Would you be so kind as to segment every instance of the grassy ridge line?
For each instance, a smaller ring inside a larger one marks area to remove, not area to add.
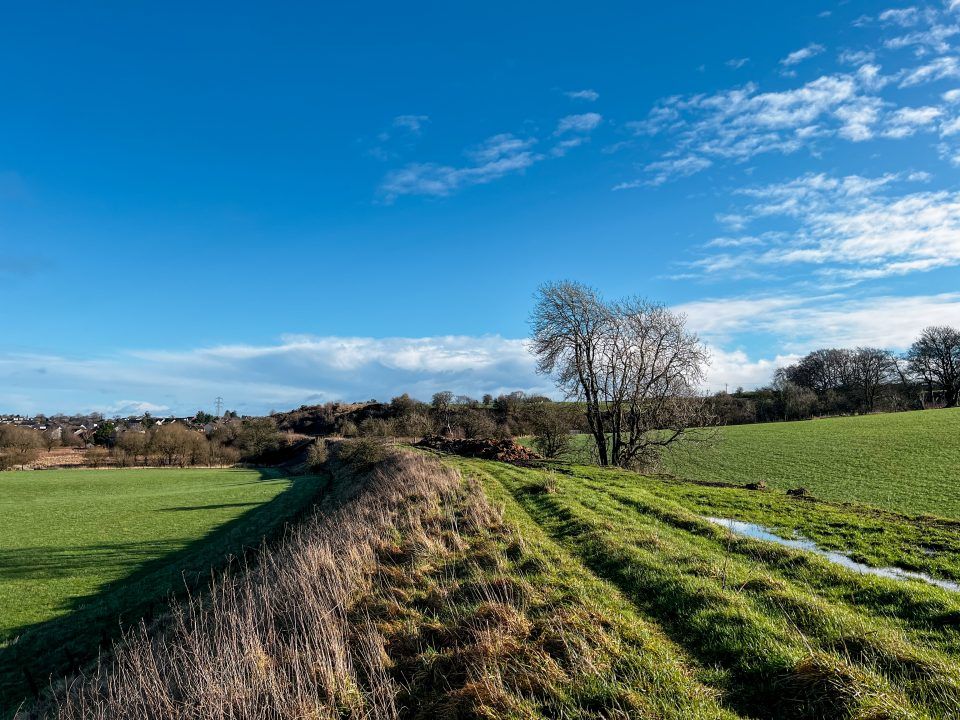
[[[692,718],[737,720],[668,653],[596,600],[597,583],[536,538],[528,539],[488,501],[479,485],[440,465],[436,460],[411,453],[382,458],[368,448],[347,460],[341,452],[335,487],[315,516],[294,527],[279,546],[269,549],[244,573],[229,573],[215,582],[206,600],[175,607],[163,636],[135,635],[91,677],[80,679],[38,715],[72,718],[152,717],[157,719],[222,717],[333,718],[412,720],[416,718]]]
[[[727,672],[726,699],[747,713],[769,714],[774,707],[783,716],[920,717],[927,705],[934,716],[943,716],[946,708],[955,708],[955,669],[951,666],[941,682],[942,661],[925,650],[894,643],[887,646],[890,664],[899,675],[901,665],[917,675],[909,689],[919,707],[906,699],[882,673],[880,662],[862,656],[856,662],[826,636],[821,650],[791,624],[783,609],[724,588],[725,571],[733,580],[730,560],[719,553],[714,557],[714,568],[688,556],[692,547],[678,540],[671,529],[653,521],[642,527],[630,522],[630,516],[605,507],[601,515],[577,502],[585,490],[574,481],[558,476],[552,480],[561,488],[559,493],[530,492],[530,488],[545,481],[541,473],[489,464],[492,471],[551,534],[573,550],[591,567],[620,586],[636,603],[665,626],[672,636],[706,661],[718,662]],[[784,584],[795,601],[804,597],[780,579],[761,576],[754,579],[756,594],[769,596]],[[821,630],[837,619],[837,613],[828,614]]]

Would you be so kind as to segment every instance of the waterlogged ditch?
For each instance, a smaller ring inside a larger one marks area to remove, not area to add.
[[[926,573],[911,571],[895,567],[874,567],[858,562],[842,552],[823,549],[810,540],[801,536],[785,538],[772,532],[770,529],[758,524],[726,518],[703,516],[705,520],[728,529],[733,534],[754,539],[770,542],[795,549],[811,552],[847,569],[864,574],[904,581],[912,580],[924,582],[950,591],[960,593],[960,583],[934,578]]]

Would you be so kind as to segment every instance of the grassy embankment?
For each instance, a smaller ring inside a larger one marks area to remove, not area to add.
[[[720,718],[735,720],[736,714],[718,705],[716,692],[692,675],[689,658],[639,613],[627,599],[534,526],[504,488],[481,486],[427,457],[409,452],[379,460],[371,472],[369,450],[341,454],[334,464],[334,484],[312,518],[306,519],[244,572],[233,572],[216,581],[207,601],[180,605],[152,635],[134,635],[94,676],[77,683],[45,709],[50,715],[66,718],[152,717],[157,718],[243,717],[318,718]]]
[[[335,718],[760,718],[950,718],[960,709],[960,595],[916,581],[905,582],[852,573],[812,554],[735,536],[702,518],[703,514],[753,520],[844,548],[856,545],[859,558],[874,564],[899,563],[943,578],[960,577],[960,525],[944,520],[914,518],[857,506],[665,479],[593,467],[561,465],[531,468],[451,457],[438,460],[410,452],[385,457],[367,442],[344,444],[331,466],[334,482],[314,513],[246,569],[236,568],[215,582],[205,601],[178,606],[148,633],[134,634],[98,672],[57,695],[46,714],[64,718],[260,716]]]
[[[270,470],[216,469],[133,469],[125,470],[68,470],[2,474],[0,483],[0,711],[46,685],[50,673],[58,674],[91,657],[117,633],[122,623],[136,622],[171,592],[208,577],[210,569],[222,565],[228,555],[260,543],[261,538],[294,514],[316,490],[317,478],[290,479]]]

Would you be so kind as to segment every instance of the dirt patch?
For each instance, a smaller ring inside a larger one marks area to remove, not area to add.
[[[540,455],[510,439],[499,440],[489,439],[450,439],[439,436],[430,436],[420,441],[416,446],[468,457],[514,463],[518,463],[542,459]]]

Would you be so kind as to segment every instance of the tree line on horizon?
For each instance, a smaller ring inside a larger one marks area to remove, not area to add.
[[[960,331],[950,326],[931,326],[924,329],[906,352],[899,354],[887,349],[869,347],[816,349],[792,364],[778,369],[769,385],[750,391],[739,389],[732,393],[718,393],[711,398],[712,409],[722,424],[736,424],[807,419],[820,416],[850,415],[957,406],[960,392]]]

